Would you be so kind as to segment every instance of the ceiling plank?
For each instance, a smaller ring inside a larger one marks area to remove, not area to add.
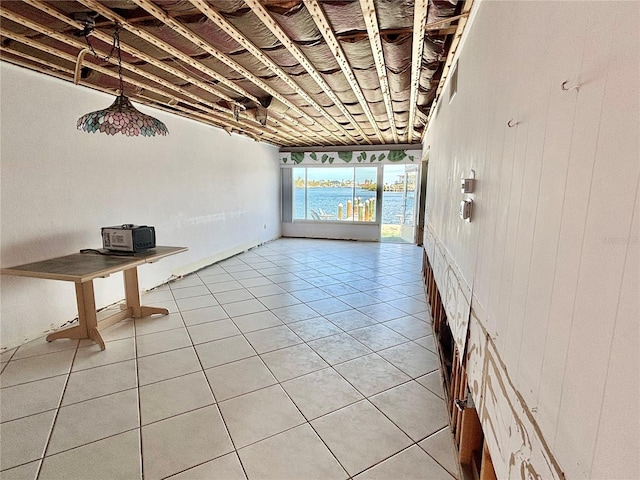
[[[360,104],[369,122],[374,129],[378,138],[382,144],[386,142],[379,127],[372,113],[350,65],[336,37],[330,24],[317,0],[304,0],[304,3],[334,56]]]
[[[364,18],[368,33],[374,60],[379,79],[385,106],[393,137],[395,143],[399,143],[398,134],[396,127],[394,113],[387,76],[386,67],[380,35],[374,1],[372,0],[360,0],[360,5]]]
[[[424,31],[427,17],[428,7],[428,0],[415,0],[414,13],[412,48],[411,89],[409,107],[409,120],[407,132],[407,142],[412,144],[414,137],[414,126],[417,104],[419,85],[419,81],[422,64],[423,49],[424,43]]]
[[[265,8],[258,0],[245,0],[245,3],[250,7],[253,12],[269,29],[296,59],[323,90],[360,134],[367,143],[371,144],[373,143],[354,118],[313,65],[304,54],[282,29]],[[342,128],[341,131],[351,137],[351,135]]]
[[[168,25],[185,38],[205,51],[252,82],[267,93],[295,111],[309,121],[318,125],[331,135],[335,135],[330,130],[325,129],[323,125],[318,123],[311,117],[306,114],[282,95],[245,68],[233,60],[227,55],[214,48],[206,41],[185,27],[180,23],[174,19],[152,2],[148,0],[130,0],[134,3],[139,6],[159,20]],[[308,96],[306,100],[320,112],[323,108]],[[336,140],[341,140],[339,136],[335,136]],[[335,125],[339,125],[332,119]]]

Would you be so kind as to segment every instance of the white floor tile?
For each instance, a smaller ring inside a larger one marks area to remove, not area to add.
[[[309,421],[363,399],[363,396],[346,381],[332,368],[326,368],[285,382],[281,385]]]
[[[229,317],[221,306],[217,305],[199,309],[189,310],[181,313],[186,326],[190,326],[203,323],[225,319]]]
[[[201,296],[207,296],[211,294],[208,288],[198,279],[201,285],[195,286],[191,286],[179,288],[176,289],[172,288],[172,292],[173,296],[176,301],[189,298]]]
[[[334,368],[361,393],[367,397],[381,392],[410,380],[408,376],[388,362],[376,354],[373,354],[357,358],[341,364],[335,365]]]
[[[308,346],[304,344],[300,344],[260,355],[263,360],[280,383],[296,377],[327,367],[327,363]]]
[[[218,305],[218,303],[213,296],[213,295],[209,294],[207,295],[197,296],[188,298],[178,299],[176,301],[178,308],[181,312]]]
[[[243,336],[240,335],[197,345],[195,348],[203,368],[208,368],[213,367],[238,360],[256,355],[255,351]]]
[[[240,334],[240,331],[231,319],[225,319],[212,322],[209,322],[191,326],[187,328],[193,344],[198,344],[229,337]]]
[[[221,305],[253,299],[255,298],[248,290],[244,289],[238,289],[225,292],[216,293],[214,296]]]
[[[445,404],[443,400],[416,382],[412,381],[396,387],[371,397],[370,401],[415,441],[421,440],[439,430],[449,423]]]
[[[217,407],[213,405],[164,420],[142,427],[143,468],[145,480],[161,479],[211,460],[233,451],[233,447]]]
[[[347,479],[348,475],[310,426],[305,424],[261,441],[239,450],[239,454],[249,478],[269,480],[287,480]]]
[[[270,309],[275,309],[293,305],[301,303],[296,297],[289,293],[281,293],[274,295],[260,297],[260,302]]]
[[[387,327],[408,338],[414,340],[432,334],[431,326],[426,322],[424,322],[413,316],[406,316],[383,323]]]
[[[242,333],[246,333],[271,327],[282,325],[282,322],[269,310],[246,315],[234,317],[233,320]]]
[[[417,444],[449,472],[454,478],[459,478],[459,464],[456,455],[456,449],[454,443],[454,437],[449,426],[448,426]]]
[[[287,326],[283,325],[252,332],[246,334],[246,337],[258,354],[267,352],[302,343],[303,341],[291,330]]]
[[[377,353],[411,377],[416,378],[423,375],[438,369],[439,361],[437,355],[413,342],[409,342],[379,351]]]
[[[99,346],[95,344],[85,347],[78,348],[76,356],[73,364],[72,371],[76,371],[133,359],[135,358],[135,337],[112,341],[108,343],[106,349],[101,351]]]
[[[240,448],[301,424],[306,423],[304,418],[279,385],[269,387],[219,403],[220,409],[236,448]]]
[[[237,302],[224,305],[223,307],[227,314],[231,317],[235,317],[249,314],[267,310],[267,308],[259,301],[255,299]]]
[[[171,313],[167,315],[156,315],[135,319],[135,329],[136,335],[142,335],[180,328],[184,327],[184,323],[180,314],[178,313]]]
[[[289,324],[289,328],[293,331],[303,340],[307,342],[320,338],[326,337],[340,333],[342,333],[342,329],[341,329],[329,321],[321,317],[302,321]]]
[[[206,378],[201,371],[140,387],[140,402],[141,424],[146,425],[160,420],[215,403]]]
[[[51,342],[47,342],[44,337],[42,337],[20,346],[11,359],[14,360],[45,354],[58,352],[66,350],[74,350],[77,348],[79,341],[72,339],[59,339]]]
[[[36,461],[32,462],[9,469],[1,472],[2,480],[36,480],[41,461],[39,460]]]
[[[139,424],[138,413],[138,398],[137,391],[133,389],[62,407],[59,411],[47,451],[47,455],[51,455],[136,428]]]
[[[407,342],[409,342],[407,338],[397,333],[381,324],[378,324],[353,330],[348,333],[368,347],[375,351],[384,349]]]
[[[199,371],[201,367],[198,357],[193,347],[187,347],[138,359],[138,374],[139,382],[140,386]]]
[[[354,309],[352,309],[345,311],[325,316],[326,318],[344,331],[349,331],[373,325],[378,325],[376,321],[370,317],[359,311]]]
[[[0,376],[0,383],[3,388],[10,386],[28,382],[65,374],[70,371],[72,361],[76,353],[75,350],[65,350],[60,352],[41,355],[15,360],[11,360],[5,368]]]
[[[417,378],[416,379],[419,383],[431,391],[431,392],[444,399],[444,391],[443,380],[439,369],[435,371]]]
[[[352,307],[341,301],[335,298],[329,298],[325,299],[308,302],[306,304],[321,315],[325,316],[344,311],[352,309]]]
[[[236,452],[227,454],[205,463],[189,469],[183,472],[171,477],[171,480],[247,480]]]
[[[127,432],[57,454],[45,458],[43,462],[41,472],[38,478],[42,480],[66,479],[71,480],[93,478],[101,478],[117,480],[130,480],[141,479],[140,444],[138,429]]]
[[[405,479],[453,480],[446,470],[442,468],[439,464],[417,446],[415,445],[399,453],[379,464],[361,474],[356,476],[354,480],[387,480],[392,478]]]
[[[182,278],[177,279],[173,281],[168,284],[171,290],[186,289],[184,288],[199,286],[203,285],[203,283],[199,276],[195,274],[191,274]]]
[[[62,405],[67,405],[87,400],[101,396],[119,392],[137,387],[137,376],[135,360],[126,361],[71,373],[64,394]]]
[[[344,362],[372,353],[371,350],[346,333],[342,333],[309,342],[308,345],[327,362],[332,365]]]
[[[316,311],[304,304],[298,304],[294,305],[272,309],[272,313],[276,315],[281,321],[287,324],[318,317],[320,316]]]
[[[0,395],[1,400],[0,417],[0,421],[4,422],[58,408],[58,407],[67,378],[66,374],[1,389]]]
[[[408,314],[402,310],[398,309],[387,303],[378,303],[380,304],[369,305],[357,308],[358,310],[370,317],[378,322],[383,322],[398,318],[403,317]]]
[[[186,329],[183,327],[170,330],[136,337],[137,353],[139,357],[155,354],[186,347],[191,345],[191,341]]]
[[[0,456],[0,471],[36,460],[43,457],[46,443],[50,433],[56,412],[54,410],[7,422],[0,424],[0,451],[3,453]]]
[[[208,369],[205,372],[217,400],[219,402],[278,383],[274,377],[258,356],[256,356]]]
[[[317,419],[310,423],[347,471],[352,476],[372,466],[390,456],[409,446],[413,442],[403,432],[367,401],[364,400]]]

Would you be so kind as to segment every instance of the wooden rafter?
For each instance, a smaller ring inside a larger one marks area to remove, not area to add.
[[[6,18],[33,30],[80,50],[84,48],[85,44],[76,39],[59,33],[35,23],[30,20],[8,11],[0,6],[0,16]],[[122,62],[123,68],[146,78],[155,83],[177,92],[185,96],[192,98],[198,102],[208,105],[213,109],[228,113],[232,119],[233,116],[231,110],[225,108],[210,102],[161,78],[154,75],[126,62]],[[123,43],[122,50],[135,55],[138,51],[130,52]],[[102,39],[108,43],[111,41],[111,37],[105,35]],[[274,128],[274,135],[282,137],[281,132]],[[109,61],[115,65],[116,61],[114,58]],[[95,32],[96,36],[100,35],[99,32]],[[151,89],[148,84],[144,87]],[[178,100],[184,102],[183,98]],[[163,95],[168,95],[165,91]],[[74,22],[70,18],[69,21]]]
[[[411,89],[409,107],[409,120],[407,132],[407,142],[412,143],[414,135],[414,126],[417,104],[421,68],[422,64],[423,48],[424,43],[423,34],[425,27],[428,9],[428,0],[415,0],[412,48]]]
[[[123,43],[121,43],[122,50],[154,66],[188,82],[233,104],[235,100],[208,83],[204,82],[181,70],[171,66]],[[60,20],[77,29],[82,29],[83,25],[81,23],[69,18],[65,15],[38,0],[24,0],[24,2]],[[91,35],[109,44],[113,38],[95,29]],[[209,102],[199,97],[198,101],[213,105],[213,108],[233,114],[232,110]],[[298,135],[297,130],[288,127],[294,135]],[[287,115],[282,115],[283,119],[287,119]],[[250,118],[245,115],[241,113],[244,118]]]
[[[372,113],[350,65],[330,24],[317,0],[304,0],[305,5],[314,20],[347,80],[353,91],[376,134],[381,143],[385,142],[381,131]]]
[[[252,73],[225,54],[214,48],[206,41],[185,27],[180,23],[168,15],[154,3],[148,0],[131,0],[154,17],[169,26],[183,37],[213,56],[215,58],[240,74],[270,95],[278,100],[312,123],[316,123],[314,119],[306,114],[282,95]],[[308,100],[312,106],[318,110],[322,109],[310,96]],[[328,133],[333,136],[339,141],[341,141],[340,137],[336,136],[322,125],[317,124]],[[248,97],[257,102],[259,100],[254,97]],[[337,123],[332,119],[336,127]]]
[[[360,134],[364,140],[371,144],[372,143],[368,136],[362,129],[358,123],[337,96],[325,81],[317,70],[304,54],[298,47],[287,35],[264,7],[258,0],[245,0],[245,3],[251,8],[253,12],[287,49],[323,90]],[[341,130],[351,136],[347,131],[342,128]]]
[[[326,111],[305,91],[296,83],[291,78],[291,77],[249,40],[237,29],[206,2],[201,0],[190,0],[192,4],[196,7],[210,20],[253,55],[282,80],[316,110],[324,116],[326,115]],[[330,117],[332,124],[336,125],[333,117]],[[339,139],[340,143],[345,143],[343,139]]]
[[[432,107],[427,118],[427,126],[435,110],[436,103],[440,101],[440,95],[452,66],[456,54],[457,48],[465,28],[474,0],[465,0],[461,14],[456,17],[452,17],[445,20],[459,20],[456,30],[456,32],[449,50],[443,71],[436,92],[436,97],[432,103]],[[423,141],[427,131],[426,127],[422,132],[421,141]]]
[[[360,0],[361,9],[363,14],[368,33],[374,60],[379,78],[383,99],[387,112],[393,137],[395,144],[399,141],[395,122],[395,118],[387,76],[386,66],[380,35],[374,1],[372,0]]]
[[[180,99],[169,108],[164,107],[156,102],[148,102],[142,94],[135,94],[132,98],[140,103],[147,104],[172,113],[179,111],[182,115],[201,121],[205,120],[210,124],[222,128],[234,128],[238,130],[244,126],[252,136],[267,139],[271,142],[277,142],[282,141],[284,137],[288,138],[289,143],[294,145],[300,142],[298,138],[285,134],[278,136],[272,131],[264,132],[259,129],[259,124],[254,127],[240,124],[222,114],[200,107],[200,111],[197,110],[197,105],[191,104]],[[39,71],[50,74],[56,73],[56,77],[68,80],[74,76],[75,71],[54,63],[46,61],[13,49],[5,47],[1,47],[3,51],[49,68],[41,67]],[[12,33],[0,28],[0,34],[15,41],[46,52],[72,63],[76,59],[73,56],[57,50],[49,46],[40,44],[32,39]],[[151,91],[167,97],[166,91],[153,87],[130,78],[124,77],[126,82],[145,90]],[[113,78],[118,78],[117,72],[98,65],[92,65],[92,69]],[[112,89],[101,87],[86,81],[80,80],[80,84],[112,95],[116,93]],[[22,66],[26,65],[22,62],[17,62],[9,60],[13,63],[18,63]],[[194,109],[184,108],[180,103],[191,107]]]

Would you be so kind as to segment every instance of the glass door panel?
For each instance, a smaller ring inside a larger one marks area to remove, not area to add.
[[[383,175],[382,219],[381,232],[381,241],[390,242],[413,243],[414,235],[415,201],[418,166],[410,164],[404,165],[385,165]]]

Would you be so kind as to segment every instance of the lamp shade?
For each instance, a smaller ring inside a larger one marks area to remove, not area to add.
[[[123,95],[119,95],[111,106],[105,109],[87,113],[77,120],[77,128],[89,133],[100,132],[110,135],[121,133],[127,136],[143,136],[168,135],[168,130],[164,123],[157,119],[148,115],[142,113],[133,106],[127,97]]]

